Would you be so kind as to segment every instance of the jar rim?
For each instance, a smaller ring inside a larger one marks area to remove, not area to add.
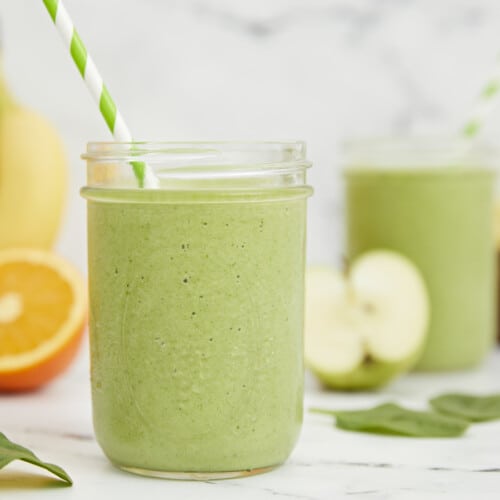
[[[486,141],[456,136],[437,136],[370,136],[353,138],[345,140],[341,143],[343,162],[349,168],[353,166],[396,168],[401,167],[411,167],[426,168],[445,167],[450,165],[466,167],[493,167],[498,163],[499,149]]]
[[[129,159],[140,160],[142,156],[147,156],[154,161],[158,155],[166,155],[171,156],[175,155],[192,157],[197,153],[201,155],[227,154],[237,152],[263,154],[271,152],[280,153],[286,157],[287,161],[294,160],[298,161],[306,159],[306,141],[294,140],[288,141],[136,141],[130,142],[108,141],[92,141],[87,144],[87,150],[81,157],[86,160],[108,160],[112,161]]]
[[[233,141],[149,142],[140,142],[90,142],[87,146],[87,152],[81,156],[87,163],[87,179],[89,187],[131,188],[136,184],[132,167],[133,163],[140,162],[147,164],[158,179],[160,188],[177,189],[188,189],[197,184],[199,189],[210,189],[235,187],[254,188],[305,186],[305,172],[312,165],[306,158],[306,144],[302,141],[268,141],[252,142]]]

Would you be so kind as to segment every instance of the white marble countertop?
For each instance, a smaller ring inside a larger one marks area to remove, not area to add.
[[[346,498],[414,500],[441,499],[500,499],[500,421],[471,426],[464,437],[456,439],[416,439],[357,434],[335,429],[328,417],[305,413],[304,427],[297,446],[288,462],[273,472],[243,479],[214,482],[185,482],[143,478],[116,470],[105,459],[93,438],[85,348],[80,358],[68,374],[42,391],[30,395],[0,396],[0,430],[13,440],[33,449],[42,459],[59,464],[69,472],[75,482],[72,488],[62,487],[39,469],[15,461],[0,472],[0,498],[10,500],[58,500],[205,499],[330,499]],[[349,394],[325,392],[308,375],[305,407],[318,406],[336,408],[366,407],[378,402],[392,400],[417,408],[423,407],[428,396],[451,390],[475,392],[500,392],[500,351],[496,351],[478,371],[445,375],[413,374],[399,380],[379,393]]]

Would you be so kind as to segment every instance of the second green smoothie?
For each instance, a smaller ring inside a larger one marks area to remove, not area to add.
[[[493,171],[481,165],[440,165],[426,158],[419,164],[419,152],[405,161],[403,154],[399,166],[390,155],[384,165],[384,156],[379,154],[371,161],[350,161],[346,172],[347,245],[349,259],[366,251],[377,248],[391,249],[407,256],[419,267],[426,281],[431,301],[431,320],[426,348],[417,368],[429,370],[461,369],[473,366],[481,361],[493,342],[495,318],[495,268],[492,223]]]

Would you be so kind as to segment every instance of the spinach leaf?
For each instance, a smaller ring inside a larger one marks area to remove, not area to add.
[[[453,393],[435,397],[429,401],[434,410],[443,414],[455,416],[473,422],[479,422],[500,419],[500,394],[481,396],[477,396],[465,394]]]
[[[345,430],[413,437],[428,437],[432,438],[443,437],[454,437],[462,435],[468,427],[468,422],[462,419],[444,415],[431,411],[416,411],[407,409],[393,403],[386,403],[370,409],[353,411],[312,409],[311,412],[328,414],[335,417],[337,427]]]
[[[72,480],[64,470],[58,466],[50,463],[43,462],[32,452],[30,450],[10,441],[4,434],[0,432],[0,469],[7,465],[14,460],[20,460],[45,469],[61,479],[70,485],[72,485]]]

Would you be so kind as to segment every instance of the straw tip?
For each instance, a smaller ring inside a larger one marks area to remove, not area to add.
[[[465,125],[463,129],[463,134],[467,137],[471,137],[476,135],[480,129],[480,123],[476,122],[477,121],[472,121]]]

